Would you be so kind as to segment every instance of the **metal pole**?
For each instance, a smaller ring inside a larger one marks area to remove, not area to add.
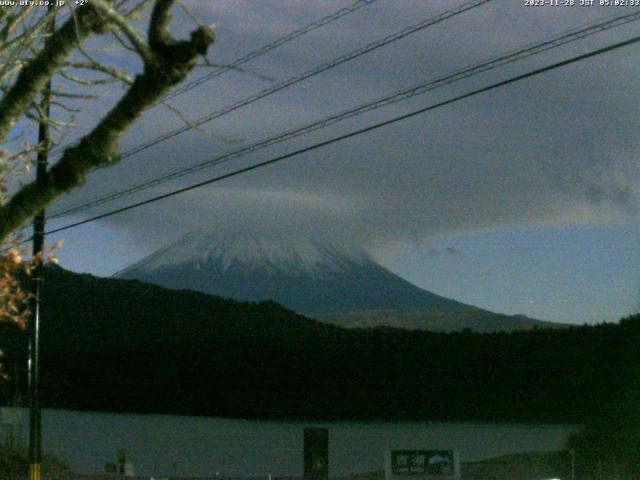
[[[569,451],[571,458],[571,480],[575,480],[575,451],[576,450],[572,449]]]
[[[41,460],[41,412],[39,403],[40,333],[40,300],[43,277],[43,264],[41,260],[36,266],[32,274],[32,285],[31,317],[28,330],[29,336],[28,380],[29,400],[29,480],[40,480]],[[41,109],[38,132],[38,146],[36,180],[43,178],[47,173],[49,141],[49,127],[48,120],[50,112],[51,84],[51,79],[48,80],[41,94],[40,109]],[[35,217],[33,223],[33,257],[42,256],[44,243],[45,213],[43,209]],[[52,34],[55,30],[55,15],[52,15],[48,27],[48,32]],[[53,1],[49,6],[50,13],[55,7]]]

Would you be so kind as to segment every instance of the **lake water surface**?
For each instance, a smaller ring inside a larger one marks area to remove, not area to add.
[[[183,416],[116,414],[51,410],[43,410],[43,450],[65,461],[78,473],[96,473],[104,471],[105,462],[114,462],[117,449],[125,449],[137,475],[213,476],[217,473],[224,476],[275,475],[302,475],[303,428],[315,426],[329,428],[329,447],[330,475],[344,475],[358,472],[382,470],[384,466],[384,452],[388,449],[446,448],[459,450],[461,461],[480,460],[504,454],[526,451],[562,449],[570,434],[580,428],[575,425],[535,424],[506,424],[450,422],[294,422],[258,421]],[[24,442],[28,431],[26,410],[22,410],[20,430]]]

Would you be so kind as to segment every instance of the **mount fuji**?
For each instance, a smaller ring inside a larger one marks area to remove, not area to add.
[[[508,331],[538,327],[553,327],[559,325],[529,318],[522,315],[509,316],[495,313],[440,296],[415,286],[379,264],[363,249],[348,242],[337,242],[318,238],[265,236],[213,233],[197,230],[116,274],[118,278],[135,279],[174,289],[188,289],[243,301],[257,301],[272,300],[309,317],[349,327],[389,326],[401,328],[440,331],[458,331],[467,328],[477,332]]]

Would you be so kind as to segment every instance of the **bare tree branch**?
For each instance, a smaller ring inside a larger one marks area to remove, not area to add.
[[[188,127],[193,130],[198,132],[207,137],[219,142],[230,144],[237,143],[243,140],[235,139],[227,139],[209,132],[203,128],[193,123],[180,109],[173,105],[167,100],[164,100],[160,103],[172,112]]]
[[[142,0],[131,8],[128,12],[124,13],[125,17],[129,19],[134,19],[139,18],[140,15],[146,6],[150,4],[152,0]]]
[[[96,28],[95,23],[98,20],[93,9],[89,6],[84,6],[77,9],[77,22],[72,19],[68,20],[49,40],[46,46],[40,52],[20,73],[13,87],[0,101],[0,142],[4,140],[16,121],[28,107],[33,98],[41,91],[47,81],[60,66],[64,59],[71,54],[75,47],[77,38],[83,39],[87,37],[92,30]]]
[[[103,0],[92,0],[92,6],[104,17],[119,28],[132,44],[145,63],[152,61],[152,53],[149,47],[144,40],[132,26],[127,18],[119,13]]]
[[[168,28],[171,18],[170,13],[174,0],[157,0],[153,10],[148,33],[148,41],[151,48],[157,53],[163,52],[167,48],[174,43],[168,32]]]
[[[116,42],[122,46],[122,47],[131,52],[135,53],[136,49],[128,43],[127,42],[118,32],[112,32],[112,34]]]
[[[70,107],[64,103],[53,100],[49,103],[51,103],[51,105],[62,109],[70,113],[78,113],[82,111],[82,110],[78,108],[74,108]]]
[[[130,76],[123,72],[109,66],[95,62],[88,63],[76,62],[69,62],[65,65],[71,68],[78,69],[90,70],[107,75],[118,81],[131,85],[134,81],[133,77]]]
[[[6,19],[4,28],[0,32],[0,37],[4,42],[8,39],[13,30],[18,24],[18,23],[26,18],[31,12],[34,6],[29,6],[21,10],[18,10],[16,14],[12,16],[10,16]]]
[[[86,94],[74,93],[62,91],[58,89],[54,89],[56,90],[52,90],[52,94],[57,97],[67,98],[74,99],[94,99],[98,97],[94,94]]]
[[[58,196],[83,183],[87,173],[94,169],[115,163],[119,159],[116,149],[117,139],[147,107],[151,106],[173,86],[185,78],[194,67],[198,56],[205,55],[214,38],[213,31],[203,26],[192,32],[190,40],[176,41],[167,32],[173,0],[156,0],[149,29],[149,45],[152,55],[145,62],[144,71],[138,75],[125,95],[88,135],[83,137],[79,144],[66,150],[57,164],[43,177],[25,186],[0,208],[0,239],[5,239],[21,225]],[[66,41],[76,35],[73,30],[60,34],[66,26],[51,39],[52,47],[48,49],[56,66],[60,65],[69,48]],[[3,108],[9,111],[0,116],[0,127],[19,113],[13,105],[5,105],[4,99],[0,104],[0,114]],[[82,29],[79,33],[85,36],[92,27],[90,19],[78,15],[78,22]],[[25,99],[30,98],[30,89],[20,95],[14,94],[24,107]],[[46,63],[35,70],[34,74],[39,75],[43,69],[53,73],[53,67]],[[31,79],[31,89],[37,89],[39,83]],[[0,129],[0,134],[7,134]]]

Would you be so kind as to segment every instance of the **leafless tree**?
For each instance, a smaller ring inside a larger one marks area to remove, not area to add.
[[[62,194],[82,185],[90,171],[118,163],[117,141],[145,110],[160,101],[170,88],[182,81],[195,66],[199,57],[205,57],[215,37],[209,27],[198,24],[187,39],[177,40],[170,34],[170,22],[175,0],[90,0],[77,7],[58,5],[54,8],[39,6],[20,6],[17,0],[15,5],[0,8],[0,253],[0,316],[23,322],[21,314],[24,297],[15,281],[15,272],[23,262],[16,241],[16,232],[34,216]],[[115,104],[104,112],[96,111],[101,119],[71,145],[64,148],[58,145],[73,125],[73,119],[79,108],[91,109],[98,104],[95,93],[96,86],[119,83],[123,88]],[[25,183],[35,153],[41,148],[56,148],[60,153],[46,174]],[[54,75],[56,80],[51,92],[50,104],[64,114],[59,118],[49,118],[43,110],[42,93]],[[112,46],[129,60],[110,63],[102,50],[106,44]],[[40,122],[46,122],[50,133],[44,142],[34,141],[32,133]],[[101,49],[86,45],[92,36],[100,36]],[[126,65],[136,64],[141,67],[133,71]],[[51,29],[53,17],[57,26]]]

